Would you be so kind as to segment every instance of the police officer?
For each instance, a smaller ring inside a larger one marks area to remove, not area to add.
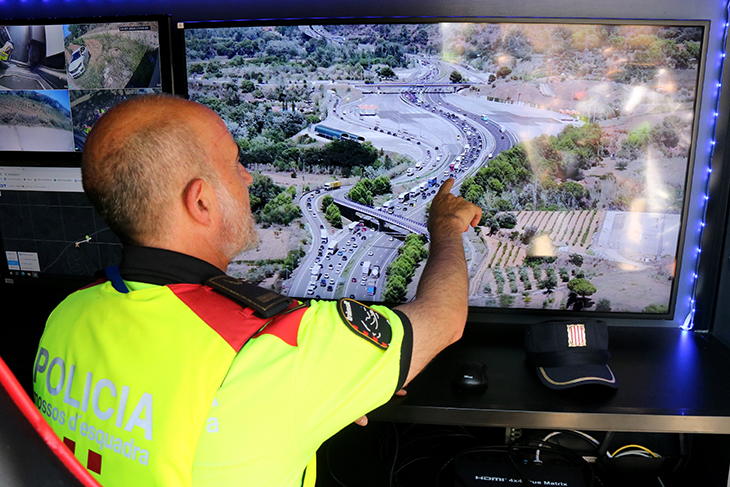
[[[316,451],[327,438],[387,400],[416,376],[437,353],[460,337],[466,320],[468,281],[461,234],[479,222],[481,209],[450,193],[454,180],[445,181],[432,203],[429,220],[430,253],[414,300],[393,309],[350,301],[300,303],[227,277],[224,273],[233,256],[258,244],[247,190],[253,178],[239,162],[239,149],[218,115],[202,105],[166,95],[148,95],[121,103],[102,117],[86,139],[82,169],[84,189],[98,212],[125,245],[119,269],[108,269],[108,280],[72,294],[50,315],[34,366],[34,395],[38,407],[74,454],[105,486],[303,485],[313,485]]]

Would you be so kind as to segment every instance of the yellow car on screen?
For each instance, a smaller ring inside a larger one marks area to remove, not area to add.
[[[10,41],[6,41],[2,48],[0,50],[0,61],[8,61],[12,55],[13,50],[14,48],[14,44]]]

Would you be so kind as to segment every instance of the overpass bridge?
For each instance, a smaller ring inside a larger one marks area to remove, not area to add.
[[[425,224],[404,217],[398,216],[343,198],[334,198],[334,202],[340,209],[342,215],[351,220],[368,221],[377,224],[378,230],[382,232],[391,231],[396,231],[407,234],[413,233],[428,236],[430,235]]]
[[[414,83],[383,82],[370,84],[361,83],[353,85],[358,89],[365,94],[399,94],[405,90],[417,90],[424,93],[456,93],[464,89],[471,87],[474,83]]]

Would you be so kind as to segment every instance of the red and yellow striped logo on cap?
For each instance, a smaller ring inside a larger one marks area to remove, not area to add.
[[[587,343],[585,329],[585,324],[567,324],[568,344],[569,347],[586,347]]]

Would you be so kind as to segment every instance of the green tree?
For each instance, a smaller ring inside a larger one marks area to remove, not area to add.
[[[391,182],[389,178],[385,176],[381,176],[373,180],[372,194],[377,195],[381,195],[388,194],[392,193],[392,187]]]
[[[336,204],[332,203],[327,208],[325,213],[325,217],[332,226],[336,228],[342,228],[342,220],[341,213],[339,208]]]
[[[331,195],[327,194],[322,197],[321,202],[321,208],[320,206],[321,211],[326,211],[329,206],[334,203],[334,199]]]
[[[256,213],[261,209],[271,200],[284,191],[283,188],[275,184],[271,178],[259,172],[252,172],[253,183],[248,188],[251,201],[251,207],[253,212]]]
[[[452,71],[449,77],[450,81],[453,83],[460,83],[464,81],[464,79],[462,75],[459,71],[453,70],[455,71]]]
[[[248,79],[243,79],[240,84],[240,88],[242,93],[252,93],[255,89],[255,85],[252,81]]]
[[[571,280],[568,285],[569,290],[579,295],[584,298],[593,294],[596,292],[595,286],[590,283],[591,282],[584,278],[577,278]]]
[[[569,262],[578,267],[582,266],[584,260],[582,255],[573,253],[571,253],[569,257]]]
[[[357,183],[348,191],[347,196],[352,201],[368,206],[372,206],[373,202],[373,196],[371,192],[367,189],[367,186],[362,180]]]
[[[378,70],[378,74],[383,78],[390,79],[396,78],[396,74],[390,66],[386,66],[384,67],[383,67]]]
[[[386,282],[386,289],[383,295],[383,300],[387,302],[399,303],[405,301],[407,294],[407,284],[405,278],[396,274],[394,274],[387,277]]]
[[[557,281],[557,276],[553,273],[554,274],[549,274],[543,279],[539,281],[538,286],[539,289],[544,289],[546,294],[552,293],[557,286],[558,282]]]
[[[300,207],[294,203],[293,196],[290,191],[284,191],[268,202],[257,216],[257,220],[264,223],[287,225],[293,220],[302,216]]]

